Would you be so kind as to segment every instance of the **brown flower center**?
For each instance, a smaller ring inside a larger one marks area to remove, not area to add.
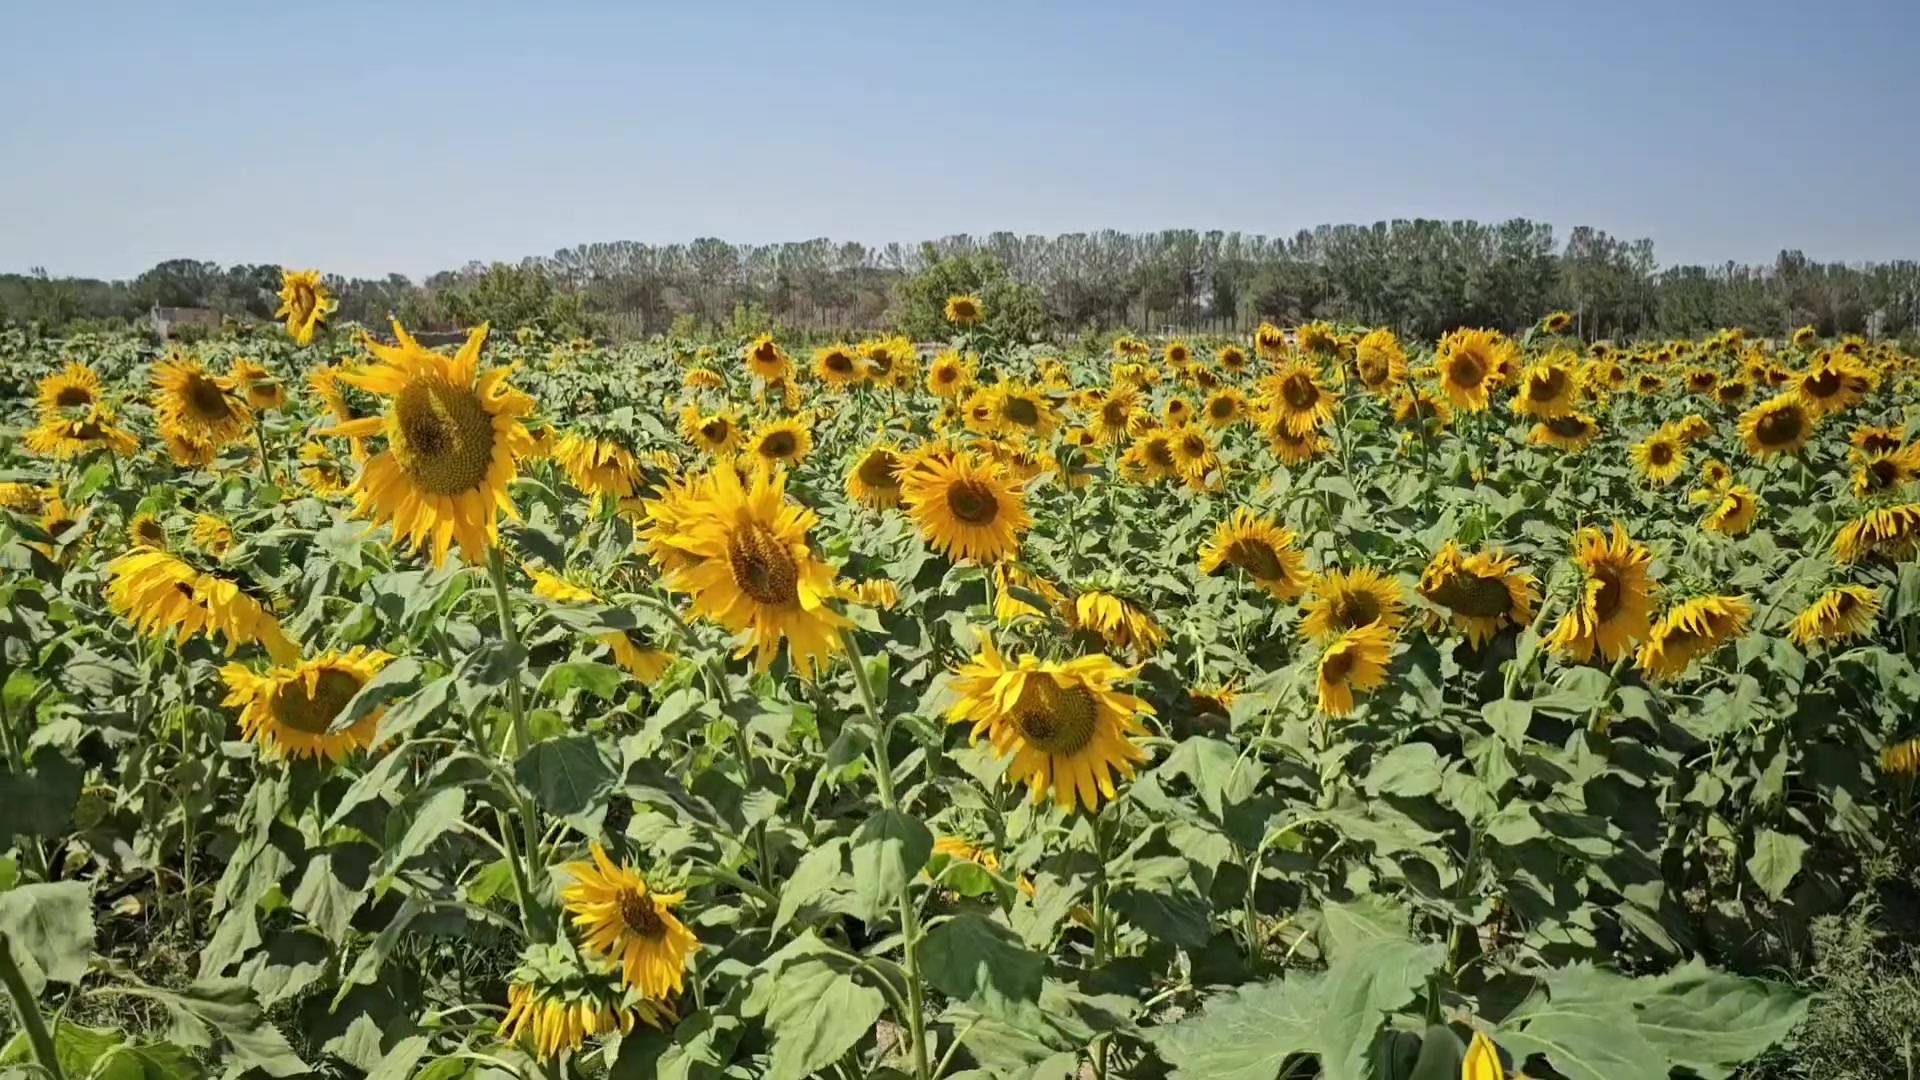
[[[1284,380],[1281,389],[1283,399],[1294,410],[1303,411],[1311,408],[1319,401],[1320,392],[1311,377],[1303,373],[1295,373]]]
[[[210,422],[226,421],[233,413],[231,405],[223,389],[211,379],[198,373],[191,373],[187,378],[182,388],[182,397],[197,418]]]
[[[989,486],[976,480],[961,480],[950,485],[946,493],[947,508],[954,518],[968,525],[981,526],[993,523],[999,515],[999,501]]]
[[[473,490],[485,483],[492,461],[495,436],[492,416],[474,391],[442,379],[429,378],[413,381],[397,395],[385,425],[392,455],[413,486],[434,495],[453,496]]]
[[[766,525],[755,522],[733,531],[729,537],[727,557],[732,578],[739,590],[759,605],[777,607],[793,606],[798,600],[797,584],[799,569],[792,555]]]
[[[783,430],[768,433],[759,443],[759,452],[761,456],[775,460],[790,458],[797,450],[797,440],[793,433]]]
[[[1451,384],[1464,388],[1473,388],[1479,386],[1486,377],[1487,367],[1477,356],[1462,353],[1452,356],[1448,363],[1448,379]]]
[[[304,734],[318,736],[326,734],[335,717],[339,715],[362,687],[362,681],[354,673],[336,668],[325,668],[320,671],[311,692],[304,676],[283,684],[273,694],[270,710],[275,720],[280,724]]]
[[[1039,424],[1040,416],[1036,403],[1024,397],[1010,395],[1003,400],[1002,415],[1011,422],[1022,427],[1031,427]]]
[[[619,891],[618,901],[621,918],[627,932],[644,939],[657,940],[665,936],[666,926],[660,915],[657,903],[652,896],[631,888],[624,888]]]
[[[864,485],[873,488],[889,490],[897,489],[900,485],[894,473],[900,463],[899,457],[890,450],[878,449],[869,453],[861,462],[857,471],[859,478]]]
[[[1084,748],[1093,740],[1098,714],[1097,704],[1091,692],[1082,686],[1059,687],[1049,676],[1033,676],[1026,679],[1020,697],[1013,707],[1011,720],[1025,742],[1041,752],[1057,756],[1072,756]]]
[[[85,386],[71,385],[60,387],[55,397],[55,405],[59,407],[74,407],[83,406],[93,403],[93,394]]]
[[[1771,410],[1759,419],[1755,426],[1755,437],[1762,446],[1784,446],[1792,443],[1800,437],[1805,427],[1804,418],[1798,408],[1789,407]]]
[[[1656,467],[1665,467],[1672,463],[1674,456],[1674,449],[1670,444],[1663,442],[1656,442],[1648,448],[1648,457],[1650,464]]]
[[[1243,538],[1231,542],[1225,553],[1227,561],[1239,567],[1256,579],[1263,581],[1279,580],[1285,576],[1285,569],[1274,549],[1264,541]]]
[[[1537,374],[1529,378],[1528,385],[1529,396],[1536,401],[1545,402],[1552,402],[1557,400],[1567,388],[1568,380],[1565,372],[1558,367],[1548,369],[1545,373]]]
[[[1329,621],[1338,629],[1343,631],[1370,624],[1378,620],[1382,614],[1379,598],[1370,590],[1342,588],[1332,597],[1329,609]]]

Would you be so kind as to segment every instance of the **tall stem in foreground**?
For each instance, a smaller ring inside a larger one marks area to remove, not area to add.
[[[903,938],[904,962],[908,986],[907,1020],[917,1080],[932,1080],[926,1041],[924,996],[917,952],[921,929],[918,910],[912,896],[911,879],[902,883],[898,900]],[[875,731],[871,750],[883,806],[890,811],[899,811],[899,805],[893,782],[888,747],[891,727],[881,719],[874,691],[856,638],[850,630],[840,629],[840,639],[853,668],[857,688],[863,707]]]
[[[41,1066],[53,1080],[66,1080],[57,1056],[54,1042],[48,1030],[35,998],[11,955],[11,947],[4,934],[0,934],[0,983],[3,983],[20,1017],[35,1056]]]
[[[545,920],[534,918],[535,902],[533,890],[539,868],[544,865],[541,849],[537,807],[528,802],[519,806],[523,832],[523,850],[514,858],[516,883],[520,890],[523,922],[530,936],[537,941],[547,941],[550,935]],[[521,648],[501,549],[496,545],[488,549],[488,572],[493,586],[502,638],[518,654]],[[520,671],[516,670],[508,681],[508,700],[513,735],[501,753],[504,759],[516,760],[530,749],[531,743]],[[502,833],[512,856],[514,843],[506,823],[501,821]]]

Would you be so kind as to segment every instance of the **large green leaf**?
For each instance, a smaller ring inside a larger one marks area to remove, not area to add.
[[[53,747],[43,746],[30,754],[24,772],[14,772],[14,762],[5,762],[6,771],[0,771],[0,805],[7,808],[0,833],[34,836],[61,836],[72,827],[73,813],[82,791],[83,769]],[[0,844],[8,838],[0,835]]]
[[[56,1059],[67,1077],[91,1080],[195,1080],[207,1072],[186,1050],[165,1042],[130,1042],[124,1032],[109,1028],[92,1028],[62,1020],[51,1029]],[[23,1066],[36,1061],[34,1050],[25,1033],[18,1033],[0,1052],[0,1065]],[[17,1070],[0,1068],[0,1074],[14,1075]],[[21,1068],[19,1075],[35,1075]]]
[[[846,840],[835,837],[808,851],[800,860],[781,888],[779,903],[772,928],[776,935],[804,906],[847,882],[844,871],[846,859]]]
[[[1636,992],[1633,981],[1614,976],[1584,963],[1548,974],[1545,993],[1537,992],[1507,1016],[1494,1035],[1496,1042],[1518,1058],[1540,1053],[1569,1080],[1667,1080],[1670,1069],[1664,1054],[1639,1033],[1633,1002]]]
[[[1799,837],[1762,828],[1755,833],[1753,853],[1746,862],[1746,867],[1756,883],[1772,899],[1779,900],[1801,869],[1808,843]]]
[[[1788,1036],[1806,1016],[1809,997],[1787,985],[1711,971],[1697,958],[1663,977],[1637,980],[1638,1031],[1674,1063],[1688,1068],[1705,1080],[1721,1080],[1732,1075],[1735,1067],[1757,1057]]]
[[[926,826],[918,820],[897,810],[883,809],[865,821],[852,839],[851,865],[856,891],[871,913],[889,910],[912,877],[924,867],[931,853],[933,838]]]
[[[1153,1032],[1152,1039],[1161,1056],[1173,1067],[1173,1076],[1193,1080],[1275,1080],[1290,1057],[1312,1051],[1316,1032],[1323,1020],[1323,976],[1296,976],[1238,988],[1209,1001],[1199,1014]]]
[[[1373,940],[1336,959],[1324,978],[1323,1019],[1316,1029],[1315,1043],[1325,1080],[1367,1080],[1373,1043],[1387,1014],[1407,1004],[1445,960],[1445,948],[1437,943],[1420,945],[1406,938]]]
[[[459,787],[447,787],[435,791],[424,800],[412,814],[401,837],[387,852],[382,862],[386,875],[391,876],[413,859],[425,853],[433,843],[452,830],[462,817],[466,806],[466,790]]]
[[[27,884],[0,894],[0,938],[9,946],[31,987],[37,995],[47,982],[76,983],[85,975],[92,952],[95,930],[90,894],[84,883],[70,882]]]
[[[881,992],[854,979],[849,962],[809,932],[763,962],[742,1012],[760,1016],[772,1043],[765,1080],[801,1080],[833,1063],[869,1033],[886,1006]]]
[[[205,979],[179,991],[144,986],[137,992],[160,1002],[174,1019],[170,1038],[187,1046],[211,1048],[215,1034],[229,1043],[238,1061],[275,1077],[302,1075],[311,1072],[274,1025],[267,1021],[250,986],[238,979]]]
[[[1439,790],[1443,781],[1443,767],[1437,751],[1427,743],[1409,743],[1394,748],[1375,762],[1364,783],[1370,793],[1412,797],[1428,796]]]
[[[560,817],[584,812],[603,798],[617,777],[612,762],[593,736],[582,733],[544,740],[523,754],[515,765],[515,775],[534,795],[541,808]]]
[[[1012,930],[975,913],[963,913],[932,927],[919,944],[921,969],[928,982],[953,999],[975,1001],[991,1011],[1003,1011],[1010,1003],[1038,1001],[1048,959],[1025,948]]]

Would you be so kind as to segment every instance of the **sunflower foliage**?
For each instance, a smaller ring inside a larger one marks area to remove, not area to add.
[[[16,1018],[0,1062],[74,1076],[1214,1077],[1728,1077],[1752,1061],[1792,1062],[1819,968],[1812,929],[1849,910],[1911,911],[1920,571],[1912,358],[1860,340],[1577,343],[1556,315],[1520,336],[1468,329],[1431,344],[1347,326],[1264,327],[1248,341],[1086,340],[1065,348],[1006,344],[987,293],[943,298],[947,343],[660,342],[616,347],[480,328],[437,349],[408,334],[335,325],[318,275],[287,275],[286,330],[159,349],[116,335],[22,342],[0,450],[1,584],[0,969]]]

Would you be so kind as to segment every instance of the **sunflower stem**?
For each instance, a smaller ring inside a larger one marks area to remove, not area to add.
[[[255,428],[261,459],[261,471],[264,482],[270,485],[274,483],[269,454],[264,422],[256,422]]]
[[[545,920],[536,917],[538,907],[533,890],[537,871],[542,866],[538,809],[532,803],[522,800],[516,791],[515,798],[520,813],[525,846],[513,861],[516,867],[516,885],[520,891],[523,922],[531,938],[539,943],[551,940]],[[488,548],[488,570],[496,601],[502,637],[517,654],[522,651],[514,618],[502,551],[497,544]],[[531,738],[527,722],[521,671],[516,670],[508,681],[508,699],[513,736],[502,755],[517,760],[531,748]],[[502,832],[511,853],[514,846],[510,831],[502,820]]]
[[[0,983],[4,983],[28,1037],[29,1042],[40,1065],[53,1080],[65,1080],[54,1043],[37,1003],[11,953],[11,946],[4,934],[0,934]]]
[[[921,932],[919,913],[911,892],[911,878],[901,884],[898,900],[903,940],[904,965],[907,975],[908,1002],[906,1011],[916,1076],[920,1080],[932,1080],[925,1029],[925,1004],[917,953]],[[892,726],[882,720],[874,691],[857,639],[850,629],[841,628],[838,634],[853,668],[857,690],[864,710],[874,729],[871,751],[883,806],[888,810],[898,812],[899,805],[893,782],[888,746]]]

